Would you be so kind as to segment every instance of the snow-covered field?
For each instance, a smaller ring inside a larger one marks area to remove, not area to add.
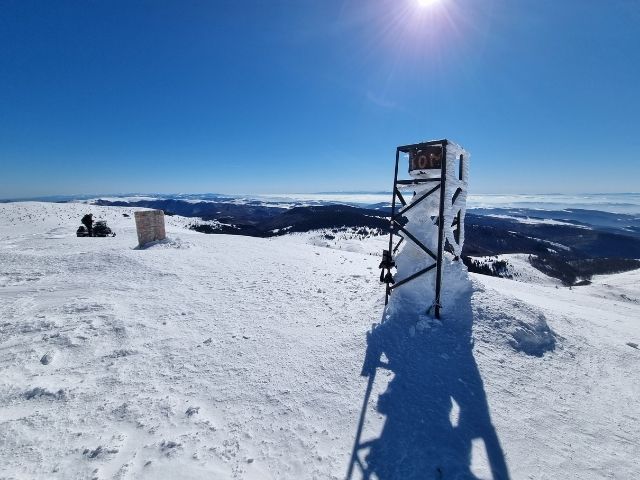
[[[506,266],[500,277],[531,284],[538,284],[562,287],[562,282],[558,279],[549,276],[532,266],[529,260],[530,255],[524,254],[501,254],[488,257],[471,257],[480,264],[492,265],[496,262],[504,262]]]
[[[593,285],[567,289],[527,271],[516,281],[471,274],[469,295],[445,309],[442,325],[406,313],[370,331],[383,317],[383,289],[377,280],[379,257],[372,255],[371,238],[360,250],[352,237],[344,249],[293,235],[268,239],[195,233],[185,228],[192,219],[167,217],[168,242],[138,250],[131,208],[29,202],[0,204],[0,478],[92,478],[341,479],[347,474],[361,418],[361,429],[352,478],[361,478],[363,469],[378,479],[501,478],[531,479],[640,478],[640,374],[640,271],[594,278]],[[114,238],[76,238],[75,232],[83,213],[106,220],[118,235]],[[514,256],[513,269],[525,265]]]

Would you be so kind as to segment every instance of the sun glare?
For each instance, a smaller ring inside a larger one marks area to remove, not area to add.
[[[418,6],[422,8],[431,6],[437,3],[438,3],[439,0],[416,0]]]

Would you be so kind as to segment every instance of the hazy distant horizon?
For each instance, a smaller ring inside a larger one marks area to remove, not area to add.
[[[391,192],[377,191],[337,192],[257,194],[243,193],[234,194],[222,193],[157,193],[91,194],[67,195],[56,195],[33,197],[0,199],[2,201],[46,201],[50,202],[69,201],[88,201],[100,199],[112,201],[129,201],[157,199],[174,199],[194,202],[201,201],[213,201],[224,199],[241,203],[255,201],[282,206],[300,204],[342,203],[356,205],[369,205],[391,203]],[[640,215],[640,192],[612,193],[596,193],[564,194],[561,193],[535,194],[475,193],[468,195],[468,209],[515,208],[553,210],[576,209],[596,210],[605,212],[634,215]]]

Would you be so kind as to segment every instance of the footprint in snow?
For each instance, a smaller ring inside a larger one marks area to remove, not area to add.
[[[111,454],[115,454],[119,452],[119,450],[115,448],[111,449],[103,448],[102,446],[98,446],[98,447],[92,450],[87,448],[84,449],[83,455],[90,459],[100,458],[107,455]]]
[[[54,359],[55,355],[55,351],[49,351],[42,356],[40,360],[40,363],[44,365],[48,365],[52,363]]]
[[[198,413],[199,413],[199,411],[200,407],[194,407],[192,406],[188,408],[185,413],[187,417],[190,417]]]
[[[169,456],[180,447],[181,447],[181,444],[177,442],[173,441],[167,441],[163,440],[160,445],[160,450],[167,456]]]

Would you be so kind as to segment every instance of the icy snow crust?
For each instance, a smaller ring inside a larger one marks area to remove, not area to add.
[[[461,256],[465,238],[465,221],[468,186],[470,154],[458,145],[452,142],[447,145],[446,153],[447,171],[445,186],[445,199],[452,199],[455,193],[459,188],[460,192],[454,203],[446,202],[444,211],[445,223],[445,231],[446,239],[453,248],[455,256]],[[450,227],[454,220],[458,212],[460,212],[460,235],[458,243],[454,237],[454,229]],[[462,178],[459,178],[458,166],[458,162],[461,156],[463,157],[462,168]]]
[[[444,310],[444,322],[432,322],[410,303],[387,310],[386,322],[371,330],[383,317],[383,289],[377,280],[379,258],[368,253],[307,244],[304,236],[285,236],[272,239],[200,234],[185,229],[192,220],[166,216],[169,241],[141,250],[134,249],[137,243],[131,209],[73,204],[18,203],[0,205],[0,478],[56,479],[93,478],[343,479],[347,473],[367,386],[371,384],[357,454],[374,479],[497,478],[507,470],[512,478],[639,478],[640,412],[637,368],[640,338],[640,271],[595,278],[592,285],[573,289],[460,273],[464,287],[456,291],[457,301]],[[88,211],[107,221],[118,237],[94,239],[74,237],[80,217]],[[355,246],[355,237],[341,241]],[[352,478],[362,478],[357,467]]]

